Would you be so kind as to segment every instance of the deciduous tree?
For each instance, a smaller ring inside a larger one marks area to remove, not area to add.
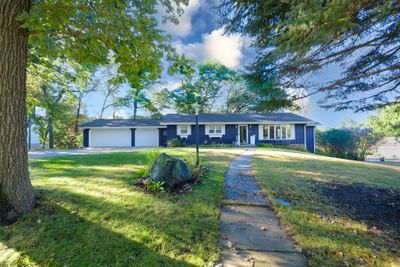
[[[157,12],[160,7],[164,7],[168,17],[174,17],[177,10],[181,11],[180,4],[188,1],[182,0],[100,1],[61,0],[57,1],[3,0],[0,4],[0,98],[0,165],[0,222],[15,220],[19,215],[32,209],[34,205],[34,196],[28,173],[26,135],[26,73],[29,37],[30,47],[34,47],[40,57],[48,57],[51,61],[57,58],[68,57],[79,63],[94,64],[100,65],[108,63],[109,55],[112,55],[119,67],[118,72],[127,77],[132,77],[143,66],[152,72],[159,72],[161,68],[160,60],[164,53],[170,51],[167,35],[157,28]]]
[[[389,106],[379,110],[378,114],[369,118],[369,123],[372,128],[376,131],[382,133],[386,136],[400,137],[400,104],[397,105]]]
[[[168,70],[169,75],[176,75],[180,82],[180,87],[172,91],[168,94],[173,106],[178,112],[185,113],[194,113],[196,105],[199,105],[200,111],[203,112],[210,112],[218,96],[220,96],[223,83],[233,79],[235,72],[223,65],[215,63],[196,64],[194,60],[185,57],[185,55],[173,57],[172,63]]]

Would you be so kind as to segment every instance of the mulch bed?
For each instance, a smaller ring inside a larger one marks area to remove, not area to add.
[[[400,232],[400,191],[384,188],[375,187],[360,183],[348,184],[336,182],[332,182],[325,185],[321,184],[322,193],[332,201],[338,209],[345,212],[352,219],[364,222],[371,227],[376,227],[383,230],[388,229],[398,231]]]

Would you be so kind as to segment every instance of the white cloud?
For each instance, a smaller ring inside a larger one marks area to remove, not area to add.
[[[192,31],[192,17],[201,7],[201,0],[190,0],[188,6],[184,6],[183,8],[184,12],[182,15],[179,19],[179,24],[175,24],[170,22],[161,25],[161,28],[171,35],[179,37],[185,37],[189,35]]]
[[[175,45],[178,53],[183,53],[190,57],[195,59],[201,62],[204,61],[215,61],[232,68],[238,68],[242,57],[242,50],[246,45],[247,41],[239,36],[230,35],[232,36],[223,35],[224,31],[222,28],[214,30],[210,33],[203,34],[201,43],[196,43],[186,44],[186,45],[181,42],[177,42]]]
[[[239,65],[241,56],[242,56],[241,49],[244,45],[240,36],[223,36],[224,29],[218,29],[203,37],[204,47],[206,59],[215,60],[229,67],[235,68]]]

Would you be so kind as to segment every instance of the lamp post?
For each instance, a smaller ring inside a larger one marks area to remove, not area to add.
[[[195,108],[196,125],[196,167],[200,166],[199,165],[199,107],[197,104]]]

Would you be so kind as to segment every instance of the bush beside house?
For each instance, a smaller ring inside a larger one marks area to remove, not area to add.
[[[347,159],[360,160],[365,160],[366,155],[370,154],[377,142],[383,138],[382,134],[374,132],[372,129],[364,128],[344,128],[340,129],[331,129],[324,131],[316,131],[316,145],[317,143],[316,152],[319,154]]]

